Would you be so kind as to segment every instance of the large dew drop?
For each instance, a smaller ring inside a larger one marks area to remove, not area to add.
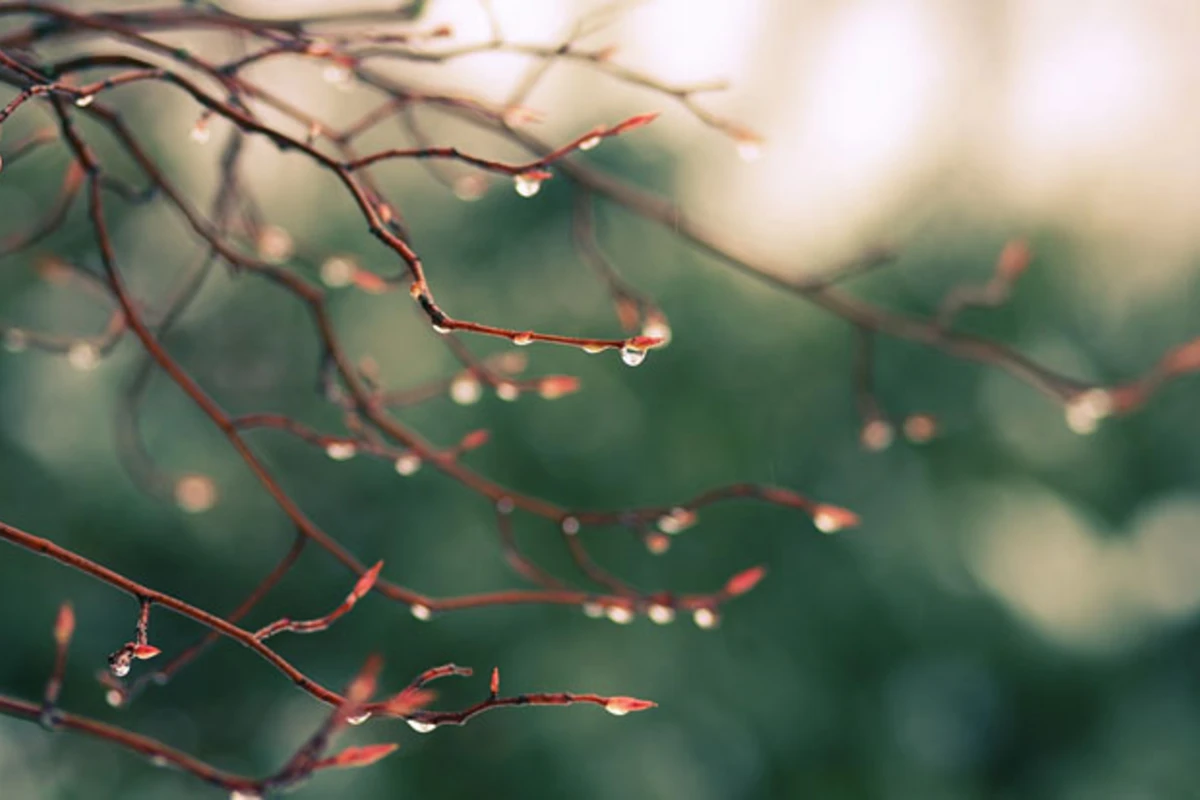
[[[540,191],[542,179],[537,177],[532,177],[522,174],[514,177],[514,187],[516,191],[521,197],[528,198],[532,197]]]
[[[621,349],[621,359],[627,366],[635,367],[639,365],[645,360],[647,352],[645,349],[639,348],[626,344]]]

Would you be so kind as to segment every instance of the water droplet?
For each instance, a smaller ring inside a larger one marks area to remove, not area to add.
[[[623,716],[629,714],[629,708],[623,704],[611,701],[605,705],[605,710],[609,713],[615,716]]]
[[[394,465],[395,471],[402,476],[411,476],[419,470],[422,464],[421,458],[414,453],[406,452],[397,458]]]
[[[503,381],[496,384],[495,391],[498,398],[504,401],[509,402],[515,401],[519,397],[520,391],[517,385],[511,382]]]
[[[467,175],[456,180],[453,188],[455,196],[459,199],[468,202],[477,200],[483,197],[487,190],[488,186],[487,180],[483,177],[479,175]]]
[[[322,72],[323,78],[327,83],[340,87],[348,82],[351,76],[351,71],[344,65],[335,63],[327,65]]]
[[[167,767],[170,763],[166,757],[156,754],[149,758],[151,765],[160,768]]]
[[[671,622],[675,619],[675,612],[673,608],[662,604],[652,604],[647,611],[649,618],[655,623],[661,625],[667,624]]]
[[[432,617],[432,610],[427,606],[417,603],[415,603],[410,606],[410,611],[413,617],[420,621],[429,621]]]
[[[525,174],[520,174],[514,177],[514,188],[519,195],[525,198],[529,198],[535,196],[541,189],[542,179],[538,177],[531,177]]]
[[[94,102],[96,96],[88,94],[90,95],[83,95],[75,100],[75,105],[79,108],[86,108]]]
[[[436,333],[444,335],[450,333],[451,328],[447,326],[439,324],[435,322],[436,323],[432,323],[432,328]]]
[[[130,673],[131,666],[128,660],[118,660],[110,663],[110,671],[117,677],[125,677]]]
[[[82,371],[89,371],[95,368],[100,360],[100,354],[96,346],[88,342],[77,342],[68,348],[67,355],[68,361],[73,368]]]
[[[677,534],[692,526],[696,521],[697,517],[696,513],[681,507],[676,507],[658,519],[657,524],[658,528],[664,533],[671,535]]]
[[[279,226],[267,225],[260,230],[257,241],[257,250],[260,258],[271,264],[281,264],[287,261],[292,255],[294,251],[294,240],[287,230]]]
[[[363,724],[371,718],[372,713],[368,711],[358,715],[347,717],[346,721],[348,725],[357,726]]]
[[[578,145],[578,149],[582,151],[589,151],[597,147],[601,143],[602,137],[598,136],[593,136],[584,140]]]
[[[496,502],[496,509],[501,514],[511,514],[514,510],[515,504],[512,498],[507,496],[499,498]]]
[[[1065,408],[1066,421],[1069,428],[1074,432],[1081,435],[1086,435],[1092,433],[1097,429],[1099,421],[1111,415],[1114,409],[1114,403],[1111,393],[1103,389],[1096,388],[1084,391],[1074,396],[1067,404]]]
[[[693,613],[693,621],[700,629],[713,629],[719,624],[719,617],[714,609],[704,607],[696,609]]]
[[[762,154],[762,150],[761,145],[756,141],[748,140],[744,140],[737,143],[736,148],[739,158],[746,162],[752,162],[758,160]]]
[[[117,708],[121,706],[124,698],[122,693],[119,689],[113,688],[106,691],[105,696],[105,701],[110,707]]]
[[[207,118],[202,118],[197,121],[191,130],[190,135],[191,140],[198,144],[205,144],[211,139],[211,131],[208,124]]]
[[[602,604],[594,602],[585,602],[582,606],[583,613],[590,618],[597,619],[603,617],[605,614],[605,608]]]
[[[351,284],[358,269],[357,264],[350,258],[343,256],[333,256],[323,262],[320,269],[320,276],[323,283],[330,288],[342,288]]]
[[[416,719],[407,719],[406,722],[412,730],[418,733],[428,733],[432,731],[437,727],[436,723],[431,723]]]
[[[634,614],[631,608],[624,605],[610,605],[605,610],[606,615],[612,622],[623,625],[631,623],[634,618]]]
[[[229,800],[261,800],[261,795],[249,790],[235,790],[229,795]]]
[[[346,461],[354,457],[357,453],[357,448],[355,444],[351,442],[339,442],[335,441],[330,443],[326,446],[326,453],[329,458],[335,461]]]
[[[183,511],[193,514],[198,514],[209,510],[216,504],[218,493],[214,482],[210,477],[200,474],[190,474],[182,477],[175,483],[174,496],[176,503]]]
[[[578,533],[580,529],[580,521],[575,516],[566,516],[560,521],[560,526],[563,533],[569,535],[574,535]]]
[[[628,366],[635,367],[639,365],[645,360],[647,351],[641,348],[636,348],[626,344],[621,349],[621,357],[623,362]]]
[[[534,334],[530,331],[526,331],[515,335],[512,339],[512,343],[516,346],[526,346],[530,344],[534,341]]]
[[[472,405],[480,400],[483,390],[481,382],[468,372],[457,376],[451,381],[449,393],[454,403],[461,405]]]
[[[603,345],[590,344],[584,344],[581,349],[586,353],[591,354],[597,354],[609,348]]]
[[[11,353],[18,353],[27,349],[28,345],[28,335],[22,330],[15,328],[10,328],[4,331],[3,341],[3,345],[6,350]]]
[[[875,418],[866,423],[860,431],[860,441],[863,447],[872,452],[881,452],[890,446],[894,438],[894,430],[892,424],[883,419]]]
[[[837,515],[827,510],[822,509],[817,511],[813,517],[814,526],[820,531],[824,533],[834,533],[842,529],[844,525]]]

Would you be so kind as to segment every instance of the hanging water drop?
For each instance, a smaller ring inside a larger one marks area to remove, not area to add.
[[[610,605],[605,610],[606,615],[611,622],[622,625],[631,623],[634,618],[634,613],[629,607],[622,605]]]
[[[581,349],[588,354],[597,354],[609,348],[604,345],[596,344],[584,344]]]
[[[443,335],[450,333],[451,328],[445,325],[434,322],[432,325],[432,329],[437,333]]]
[[[594,602],[587,602],[582,605],[583,614],[590,618],[597,619],[603,617],[605,614],[605,609],[602,604]]]
[[[339,442],[335,441],[330,443],[326,447],[326,453],[329,458],[335,461],[346,461],[354,457],[357,453],[357,447],[351,442]]]
[[[418,733],[428,733],[432,731],[437,727],[436,723],[431,723],[416,719],[407,719],[406,722],[412,730]]]
[[[504,401],[509,402],[515,401],[519,397],[520,391],[517,385],[508,381],[503,381],[496,384],[495,391],[498,398]]]
[[[195,124],[191,130],[190,137],[192,141],[198,144],[205,144],[211,139],[211,131],[209,127],[207,117],[201,117]]]
[[[75,100],[75,105],[79,108],[86,108],[92,104],[96,97],[90,94],[81,96]]]
[[[472,405],[481,399],[483,388],[481,382],[470,373],[463,373],[453,379],[450,385],[450,396],[454,403],[461,405]]]
[[[569,535],[574,535],[578,533],[580,529],[580,523],[579,519],[573,516],[566,516],[561,521],[560,525],[563,533]]]
[[[693,613],[693,621],[700,629],[711,629],[716,627],[719,622],[719,618],[715,610],[707,607],[703,607],[696,609]]]
[[[641,364],[645,360],[647,352],[645,349],[639,348],[626,344],[621,349],[621,360],[628,366],[635,367]]]
[[[121,706],[124,698],[121,690],[113,688],[106,691],[105,696],[105,701],[110,707],[117,708]]]
[[[421,458],[413,452],[406,452],[398,457],[395,462],[394,468],[397,473],[402,476],[411,476],[419,470],[422,464]]]
[[[67,358],[71,366],[80,371],[90,371],[98,365],[100,358],[100,354],[96,346],[88,342],[77,342],[68,349]]]
[[[1065,416],[1068,427],[1074,432],[1081,435],[1091,434],[1096,430],[1100,421],[1112,414],[1115,407],[1111,393],[1103,389],[1096,388],[1081,392],[1070,399],[1065,408]]]
[[[580,142],[578,149],[582,151],[589,151],[597,147],[601,143],[602,137],[598,136],[592,136]]]
[[[534,341],[534,337],[533,332],[528,331],[516,334],[512,339],[512,343],[517,346],[526,346],[530,344]]]
[[[542,178],[537,176],[532,176],[528,174],[519,174],[514,177],[514,187],[516,191],[521,197],[528,198],[532,197],[537,194],[540,190],[542,182]]]
[[[891,444],[894,438],[894,429],[890,422],[879,418],[875,418],[866,423],[860,431],[860,441],[863,447],[872,452],[880,452],[887,449]]]
[[[671,607],[661,604],[651,604],[647,611],[648,616],[655,624],[664,625],[670,623],[675,619],[675,611]]]
[[[419,603],[415,603],[410,606],[410,611],[413,617],[420,621],[429,621],[432,617],[432,610],[427,606]]]
[[[357,726],[363,724],[371,718],[372,713],[368,711],[354,716],[350,716],[345,719],[348,725]]]

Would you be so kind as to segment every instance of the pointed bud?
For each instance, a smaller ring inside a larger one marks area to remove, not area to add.
[[[405,689],[387,700],[381,704],[382,710],[388,714],[396,716],[405,716],[428,705],[436,697],[433,692],[421,689]]]
[[[61,605],[56,618],[53,633],[56,643],[61,646],[66,646],[69,642],[73,634],[75,626],[75,617],[71,603],[65,600]]]
[[[622,716],[632,712],[636,712],[646,710],[658,706],[654,702],[631,697],[618,696],[608,699],[605,705],[605,710],[614,715],[618,716]]]
[[[1017,239],[1009,242],[1004,246],[997,259],[995,271],[996,277],[1007,283],[1015,281],[1028,267],[1032,258],[1032,253],[1027,241]]]
[[[746,593],[753,589],[762,579],[766,573],[765,566],[760,565],[746,570],[735,575],[729,579],[724,588],[725,593],[731,596],[738,596]]]
[[[133,646],[132,653],[133,657],[140,660],[147,660],[157,656],[162,652],[159,648],[145,644],[138,644]]]
[[[477,449],[487,443],[490,437],[490,432],[485,429],[477,429],[466,434],[460,441],[460,448],[465,451]]]
[[[610,129],[612,134],[621,134],[631,131],[649,124],[658,118],[661,112],[652,112],[634,116],[627,119]]]
[[[538,391],[541,397],[548,400],[553,400],[578,391],[580,387],[580,380],[574,376],[560,375],[551,375],[543,378],[538,385]]]
[[[493,697],[499,694],[500,684],[500,679],[498,667],[494,667],[491,675],[490,686],[490,693]]]
[[[1162,363],[1163,369],[1169,373],[1176,374],[1200,371],[1200,337],[1173,349],[1163,358]]]
[[[351,275],[350,281],[361,290],[370,294],[382,294],[387,292],[389,288],[387,281],[382,277],[375,273],[364,269],[356,269]]]
[[[347,597],[347,602],[355,603],[371,591],[378,578],[384,562],[381,560],[361,575],[351,592]]]
[[[312,769],[335,768],[352,768],[368,766],[390,755],[400,746],[396,743],[389,743],[348,747],[333,757],[321,760],[314,765]]]

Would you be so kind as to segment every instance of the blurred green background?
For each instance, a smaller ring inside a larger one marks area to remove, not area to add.
[[[653,225],[602,206],[600,241],[627,279],[656,299],[669,316],[675,340],[632,370],[615,357],[542,346],[528,348],[530,374],[578,374],[584,391],[559,400],[485,398],[465,408],[442,396],[400,416],[437,443],[486,426],[493,441],[465,458],[486,476],[568,506],[608,508],[673,502],[724,482],[755,481],[787,486],[861,513],[862,527],[830,538],[802,516],[745,502],[711,508],[660,557],[619,531],[584,531],[598,560],[643,588],[710,591],[740,568],[767,563],[768,580],[729,606],[718,630],[700,631],[686,617],[661,628],[642,618],[626,628],[562,607],[495,608],[449,614],[424,623],[375,595],[325,633],[277,638],[277,650],[323,684],[342,686],[371,651],[385,656],[384,687],[400,686],[426,667],[449,661],[476,667],[477,677],[439,686],[441,706],[463,706],[484,695],[489,668],[499,665],[505,691],[574,690],[654,698],[660,708],[619,720],[593,707],[507,710],[421,736],[398,721],[374,720],[343,735],[341,742],[401,741],[400,753],[372,768],[320,774],[295,797],[684,798],[1200,798],[1200,580],[1200,422],[1195,381],[1172,383],[1134,417],[1105,421],[1091,437],[1070,432],[1058,407],[1005,376],[889,339],[876,346],[877,396],[892,417],[928,411],[941,423],[935,441],[864,452],[854,403],[853,334],[841,321],[734,274]],[[113,420],[141,352],[130,339],[93,371],[77,371],[60,355],[0,352],[0,519],[77,551],[130,577],[215,612],[229,611],[291,545],[292,529],[210,423],[160,375],[149,392],[141,425],[152,457],[167,470],[214,475],[221,497],[212,511],[194,516],[140,490],[118,461]],[[1028,236],[1036,259],[1005,307],[965,314],[963,327],[1002,340],[1075,377],[1108,384],[1141,373],[1168,347],[1195,336],[1200,289],[1192,248],[1171,274],[1127,302],[1110,302],[1087,230],[978,202],[979,186],[954,184],[944,173],[907,200],[921,212],[884,215],[872,232],[904,242],[898,262],[852,284],[853,291],[889,307],[928,316],[953,285],[985,282],[1005,240]],[[54,657],[50,631],[59,602],[72,600],[79,620],[62,705],[146,734],[228,769],[266,775],[282,764],[327,713],[258,658],[227,641],[128,709],[109,709],[93,674],[131,633],[137,607],[128,598],[56,564],[8,546],[0,547],[0,692],[38,698]],[[604,290],[571,247],[571,185],[558,178],[526,200],[498,181],[481,201],[465,204],[409,165],[380,172],[414,232],[440,303],[458,318],[585,335],[620,335]],[[384,558],[388,577],[436,596],[520,586],[504,564],[488,503],[429,469],[403,479],[387,463],[362,456],[341,464],[287,435],[258,430],[248,437],[307,513],[366,562]],[[304,308],[262,281],[219,273],[166,344],[230,412],[277,410],[331,431],[339,418],[314,392],[317,346]],[[95,741],[0,718],[0,798],[213,797],[215,790]],[[389,388],[452,376],[457,366],[403,295],[372,296],[349,289],[333,291],[335,320],[350,352],[374,357]],[[367,266],[394,266],[328,179],[288,155],[256,181],[304,256],[352,253]],[[0,264],[0,323],[63,333],[94,333],[109,312],[103,301],[37,277],[37,252],[98,266],[78,208],[76,222],[35,251]],[[113,215],[117,247],[135,288],[150,304],[198,251],[176,217],[150,206]],[[160,88],[122,94],[123,108],[205,204],[223,127],[203,152],[185,140],[195,112]],[[685,133],[610,142],[583,157],[640,185],[674,193],[700,145]],[[314,547],[245,624],[324,614],[346,594],[350,577]],[[28,224],[53,197],[66,155],[48,151],[0,173],[3,232]],[[551,524],[517,515],[517,534],[529,553],[561,575],[574,575]],[[156,609],[150,638],[169,655],[195,639],[197,626]],[[310,187],[298,200],[268,193],[280,174]],[[5,129],[5,143],[34,126],[34,113]],[[501,343],[467,339],[477,354],[503,351]],[[1117,270],[1150,269],[1134,256]]]

